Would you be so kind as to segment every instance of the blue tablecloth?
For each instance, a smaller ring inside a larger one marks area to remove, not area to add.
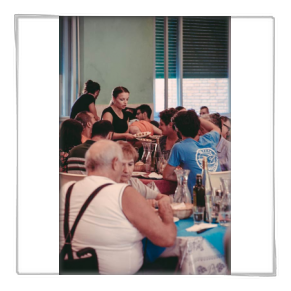
[[[211,244],[224,256],[224,247],[223,240],[227,228],[219,225],[217,227],[210,229],[202,233],[198,234],[195,232],[189,232],[185,230],[194,225],[193,219],[191,216],[190,218],[181,220],[175,223],[177,227],[177,237],[194,237],[198,236],[204,238]],[[154,245],[151,241],[146,238],[143,241],[143,245],[145,249],[145,259],[151,262],[155,261],[163,252],[166,248]]]

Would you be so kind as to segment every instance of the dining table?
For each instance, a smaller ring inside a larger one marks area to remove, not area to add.
[[[168,195],[173,194],[174,194],[177,187],[177,182],[175,181],[170,181],[165,179],[164,180],[160,174],[159,176],[161,177],[157,178],[153,178],[149,177],[149,174],[143,173],[145,174],[139,175],[134,176],[140,180],[140,181],[146,185],[153,183],[156,185],[160,192],[160,193]]]
[[[201,233],[186,230],[194,225],[193,216],[185,219],[181,219],[175,222],[177,229],[177,235],[174,246],[165,248],[156,245],[146,238],[143,240],[145,255],[145,259],[150,262],[154,262],[158,258],[178,256],[179,258],[178,269],[181,275],[224,275],[229,274],[225,261],[224,244],[224,237],[227,229],[228,228],[215,223],[215,227],[207,229],[207,230]]]

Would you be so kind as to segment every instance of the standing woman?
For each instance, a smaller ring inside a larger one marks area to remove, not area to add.
[[[122,139],[127,140],[133,140],[135,139],[133,135],[129,133],[128,125],[129,117],[126,111],[127,104],[129,99],[129,92],[127,88],[120,86],[115,88],[112,92],[112,101],[110,106],[103,110],[101,118],[103,120],[107,120],[111,122],[114,128],[114,132],[112,136],[112,140],[118,140]]]
[[[82,95],[76,100],[71,109],[70,119],[74,119],[76,115],[80,112],[84,111],[88,111],[92,113],[97,121],[101,120],[100,119],[97,114],[96,108],[95,106],[95,102],[100,92],[100,85],[96,82],[91,81],[93,80],[88,80],[85,84],[83,91],[83,95]]]

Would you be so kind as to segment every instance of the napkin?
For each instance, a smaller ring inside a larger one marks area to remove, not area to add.
[[[173,203],[175,204],[171,204],[171,206],[173,210],[182,209],[186,208],[186,207],[185,203]]]
[[[154,172],[150,173],[148,176],[149,178],[162,179],[163,177],[163,176]]]
[[[192,226],[192,227],[187,228],[186,231],[191,232],[196,232],[200,230],[205,229],[217,227],[217,224],[202,223],[200,224],[196,225],[198,224]]]

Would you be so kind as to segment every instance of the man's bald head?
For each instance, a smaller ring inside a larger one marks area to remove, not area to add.
[[[88,175],[93,172],[98,171],[102,172],[107,171],[109,174],[109,171],[118,171],[118,163],[122,164],[123,155],[121,147],[116,143],[110,140],[101,140],[94,143],[90,147],[86,153],[85,158],[85,165]],[[122,168],[121,171],[122,173]]]

